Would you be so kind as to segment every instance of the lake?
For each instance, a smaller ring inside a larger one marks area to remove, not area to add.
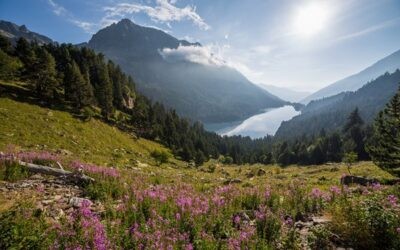
[[[222,135],[229,135],[227,136],[236,135],[249,136],[252,138],[259,138],[263,137],[267,135],[274,135],[278,129],[282,121],[286,121],[301,113],[297,111],[292,107],[294,106],[287,105],[279,108],[265,110],[265,112],[260,114],[255,115],[241,122],[222,123],[212,124],[206,124],[205,127],[206,129],[214,131]]]

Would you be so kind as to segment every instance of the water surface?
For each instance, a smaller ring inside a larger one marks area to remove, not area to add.
[[[214,123],[212,127],[219,129],[214,131],[222,135],[229,135],[227,136],[236,135],[249,136],[253,138],[259,138],[263,137],[267,135],[274,135],[282,122],[288,120],[301,113],[295,110],[292,106],[287,105],[279,108],[265,110],[265,112],[260,114],[255,115],[243,121],[238,125],[226,124],[225,128],[223,124],[218,125]]]

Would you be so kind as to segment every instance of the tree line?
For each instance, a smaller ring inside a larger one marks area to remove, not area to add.
[[[18,40],[15,46],[11,45],[7,38],[0,36],[0,78],[4,80],[17,80],[27,82],[32,92],[39,100],[44,101],[49,105],[56,103],[72,108],[73,112],[88,115],[96,115],[108,122],[112,122],[142,137],[160,142],[170,148],[175,155],[183,160],[199,165],[211,158],[219,159],[223,162],[239,164],[250,163],[260,163],[267,164],[275,162],[283,166],[291,164],[307,165],[312,164],[321,164],[327,162],[340,162],[345,154],[349,152],[355,152],[359,160],[368,160],[370,156],[366,150],[366,146],[373,133],[373,128],[364,124],[357,109],[350,114],[344,129],[328,134],[323,129],[318,136],[304,136],[296,140],[278,141],[271,136],[257,139],[240,136],[220,136],[215,133],[206,131],[201,123],[182,118],[173,110],[165,108],[162,104],[153,102],[136,91],[134,80],[123,72],[118,65],[90,49],[69,44],[53,44],[39,45],[35,43],[30,43],[22,38]]]

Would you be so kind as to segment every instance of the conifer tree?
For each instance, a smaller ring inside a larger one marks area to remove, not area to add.
[[[386,106],[384,110],[379,113],[375,121],[374,126],[374,133],[371,142],[368,146],[368,151],[371,156],[373,161],[380,167],[384,169],[393,171],[394,170],[400,168],[400,88],[391,100]],[[398,171],[395,174],[400,175]]]
[[[107,120],[113,112],[113,89],[111,81],[109,77],[109,75],[107,67],[108,66],[103,63],[98,63],[96,66],[96,81],[95,85],[96,95],[98,102],[99,105],[102,110],[102,114]]]
[[[34,49],[32,45],[25,39],[24,38],[20,38],[17,42],[15,50],[16,57],[17,56],[23,64],[23,66],[21,74],[23,79],[32,79],[33,75],[36,71],[35,66],[37,62],[36,54]]]
[[[72,101],[75,106],[79,109],[89,105],[92,103],[93,93],[92,87],[88,81],[88,76],[84,77],[75,61],[72,61],[72,64],[68,64],[65,75],[64,80],[66,82],[68,82],[69,87],[65,94],[68,100]],[[86,70],[85,74],[88,74]]]
[[[347,123],[344,125],[343,130],[345,137],[344,150],[346,153],[353,152],[357,153],[359,160],[366,160],[369,158],[366,152],[365,147],[365,137],[363,127],[364,122],[363,121],[359,114],[358,108],[351,112],[347,120]]]
[[[35,72],[33,73],[32,80],[34,81],[36,93],[41,97],[53,99],[55,98],[58,85],[57,76],[57,72],[55,68],[56,65],[54,57],[44,48],[38,48],[37,56],[37,60],[35,63]]]

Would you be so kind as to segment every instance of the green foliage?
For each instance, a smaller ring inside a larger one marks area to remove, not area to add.
[[[26,178],[29,174],[28,170],[23,166],[19,165],[17,161],[6,160],[4,161],[0,161],[0,180],[13,181],[15,181]]]
[[[344,149],[345,152],[353,152],[357,153],[359,160],[367,160],[370,158],[366,152],[365,147],[365,143],[366,139],[365,136],[365,132],[363,128],[364,121],[362,119],[359,114],[358,108],[357,108],[351,112],[348,118],[346,123],[343,128],[344,138],[345,138]]]
[[[38,47],[37,50],[37,59],[35,62],[35,70],[32,74],[32,79],[34,83],[35,90],[38,96],[43,97],[48,99],[52,99],[56,98],[56,93],[59,86],[59,83],[57,79],[57,73],[55,68],[56,64],[54,57],[44,48]]]
[[[344,155],[343,161],[347,166],[349,174],[351,175],[351,170],[350,172],[351,167],[358,159],[358,155],[354,152],[349,152]]]
[[[158,165],[162,165],[163,163],[167,163],[170,157],[170,156],[167,151],[153,150],[150,155],[155,159]]]
[[[118,180],[119,179],[111,178],[104,178],[98,177],[97,176],[96,181],[97,182],[91,183],[85,187],[85,193],[90,199],[103,201],[117,199],[121,198],[124,192],[124,190],[121,186]]]
[[[374,162],[379,166],[384,169],[389,170],[395,172],[400,176],[400,172],[396,172],[396,169],[398,169],[400,165],[400,95],[400,89],[394,96],[383,111],[381,111],[376,119],[374,126],[374,133],[369,145],[368,150]]]
[[[72,61],[72,64],[68,64],[66,69],[64,78],[65,92],[66,99],[70,100],[79,109],[86,107],[94,103],[93,96],[93,91],[92,87],[89,82],[89,77],[84,77],[75,61]],[[88,74],[87,70],[84,74]]]
[[[397,231],[400,225],[400,222],[397,209],[390,204],[385,204],[387,198],[380,194],[371,194],[365,197],[359,197],[355,199],[341,199],[332,209],[333,222],[332,227],[332,231],[340,236],[344,242],[357,249],[395,249],[399,246],[400,240],[400,235]]]
[[[31,204],[20,204],[18,207],[6,212],[0,213],[0,249],[47,249],[50,245],[53,239],[52,235],[46,233],[48,226],[44,219],[44,215],[38,210],[27,209],[33,205]]]
[[[19,71],[22,67],[22,63],[18,60],[20,59],[10,56],[1,49],[0,50],[0,79],[11,80],[16,79],[16,78],[19,73]]]

